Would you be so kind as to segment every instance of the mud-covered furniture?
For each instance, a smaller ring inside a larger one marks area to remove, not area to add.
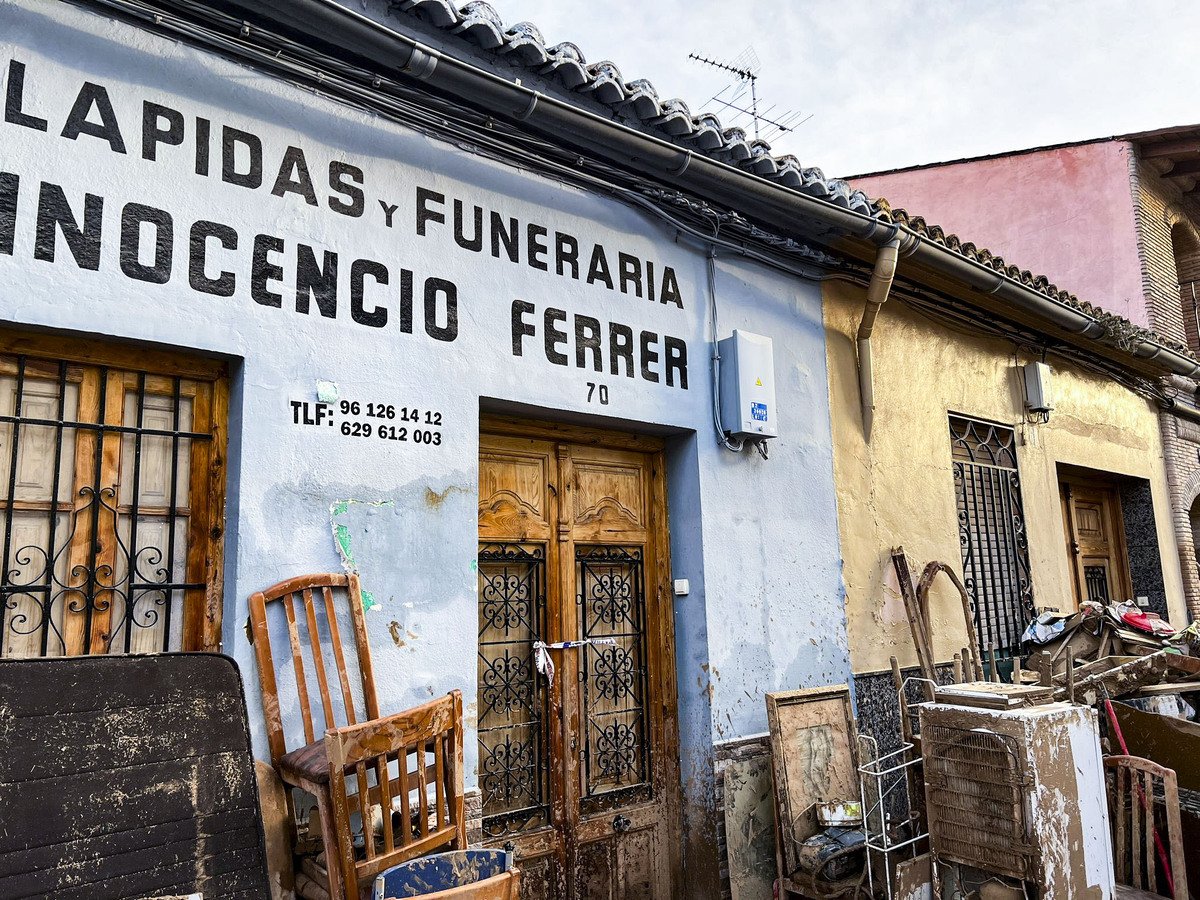
[[[1118,885],[1118,897],[1134,897],[1144,894],[1170,896],[1184,900],[1189,897],[1183,846],[1178,787],[1175,771],[1146,759],[1125,755],[1104,756],[1109,793],[1109,809],[1113,832],[1115,874]]]
[[[427,900],[518,900],[520,884],[520,871],[513,863],[512,854],[502,850],[490,849],[472,849],[433,854],[392,868],[376,878],[370,900],[395,900],[417,897]]]
[[[358,577],[354,575],[312,574],[289,579],[249,596],[250,621],[263,702],[271,761],[285,785],[314,795],[326,860],[329,896],[335,900],[345,897],[340,868],[335,859],[338,845],[329,790],[330,779],[324,734],[328,729],[370,721],[380,718]],[[279,686],[281,681],[298,702],[294,707],[300,721],[284,721]],[[287,635],[278,648],[272,645],[271,632]],[[288,791],[289,812],[295,822],[292,792]],[[298,842],[297,851],[310,849]]]
[[[225,900],[270,900],[258,794],[241,677],[232,659],[212,653],[174,653],[143,656],[98,656],[0,660],[0,897],[66,900],[117,900],[194,894]]]
[[[822,877],[827,863],[843,849],[864,859],[861,841],[856,849],[836,847],[832,855],[814,854],[811,842],[824,834],[817,817],[818,803],[859,801],[857,737],[847,684],[835,686],[770,693],[766,695],[772,766],[779,896],[785,899],[795,895],[826,900],[850,896],[856,892],[860,881],[861,864],[850,873],[840,872],[830,878]]]
[[[374,877],[385,870],[440,848],[467,849],[464,806],[462,694],[457,690],[443,697],[397,715],[327,731],[324,740],[329,765],[330,791],[337,844],[329,853],[329,866],[340,865],[346,897],[369,897]],[[362,853],[356,849],[355,831],[362,833]]]

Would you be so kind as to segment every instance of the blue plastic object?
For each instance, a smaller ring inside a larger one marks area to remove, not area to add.
[[[513,864],[512,854],[502,850],[474,849],[433,854],[406,862],[383,872],[375,879],[372,899],[420,897],[440,891],[471,884],[508,872]]]

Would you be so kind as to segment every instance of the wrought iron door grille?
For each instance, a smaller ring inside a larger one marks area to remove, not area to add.
[[[647,675],[645,639],[645,606],[643,550],[616,546],[580,546],[576,548],[579,619],[583,639],[612,639],[613,645],[585,644],[579,676],[583,687],[583,727],[587,732],[580,748],[583,772],[581,810],[584,814],[651,797],[649,731],[646,719]]]
[[[479,715],[478,719],[479,769],[483,806],[483,831],[488,838],[550,824],[548,789],[548,741],[545,691],[534,662],[533,642],[546,639],[545,546],[486,542],[480,546],[478,562],[479,592]]]
[[[1018,649],[1022,632],[1035,613],[1020,485],[1016,464],[1015,433],[1009,428],[952,416],[949,421],[956,495],[959,537],[964,573],[964,585],[972,602],[979,643],[984,649],[993,647],[1001,654],[1010,655]]]
[[[1087,600],[1108,604],[1110,600],[1108,586],[1108,574],[1106,565],[1086,565],[1084,569]]]
[[[183,606],[190,592],[204,592],[203,578],[188,577],[188,555],[192,543],[192,451],[198,442],[212,442],[212,434],[192,430],[193,402],[179,378],[0,353],[0,512],[3,528],[0,549],[0,656],[53,656],[89,653],[169,651],[182,648]]]

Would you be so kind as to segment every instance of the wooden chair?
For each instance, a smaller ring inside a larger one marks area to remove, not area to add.
[[[335,860],[338,844],[329,789],[330,775],[325,742],[320,736],[328,729],[380,718],[363,612],[360,584],[356,575],[314,574],[288,579],[249,597],[252,634],[261,687],[271,761],[285,784],[315,795],[326,859],[330,897],[339,900],[344,896],[340,869]],[[267,615],[268,604],[281,605],[287,631],[305,745],[288,749],[277,686],[275,662],[270,640]],[[352,689],[336,612],[335,593],[344,594],[349,611],[361,683],[361,700]],[[336,669],[336,682],[332,682],[326,669],[331,658]],[[287,792],[288,812],[295,821],[291,789]],[[319,729],[314,726],[314,707],[321,714],[323,723]],[[340,703],[335,706],[330,683],[340,692]]]
[[[384,870],[447,845],[453,850],[467,850],[464,805],[462,695],[456,690],[446,696],[405,712],[368,722],[327,731],[324,740],[329,764],[330,789],[337,841],[335,862],[327,852],[329,867],[339,865],[347,896],[369,897],[373,878]],[[351,816],[358,813],[363,841],[363,859],[357,858]],[[376,808],[379,812],[380,834],[375,834]]]
[[[1189,897],[1183,848],[1178,789],[1175,771],[1143,758],[1123,755],[1104,757],[1105,766],[1113,771],[1109,780],[1109,805],[1114,835],[1115,874],[1118,885],[1117,897],[1157,896],[1158,880],[1156,869],[1160,851],[1167,854],[1174,883],[1174,897],[1185,900]],[[1161,848],[1156,846],[1155,824],[1165,825],[1165,835],[1160,827]]]

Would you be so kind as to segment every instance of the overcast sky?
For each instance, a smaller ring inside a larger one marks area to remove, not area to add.
[[[770,139],[774,151],[792,153],[834,177],[1200,121],[1200,0],[774,0],[491,0],[507,24],[528,20],[538,25],[549,44],[573,40],[591,62],[609,58],[627,79],[650,78],[663,98],[682,97],[694,112],[733,79],[687,58],[691,51],[730,61],[752,46],[761,64],[758,80],[760,108],[775,104],[774,116],[790,110],[809,118],[792,132]],[[733,114],[709,103],[727,124]]]

